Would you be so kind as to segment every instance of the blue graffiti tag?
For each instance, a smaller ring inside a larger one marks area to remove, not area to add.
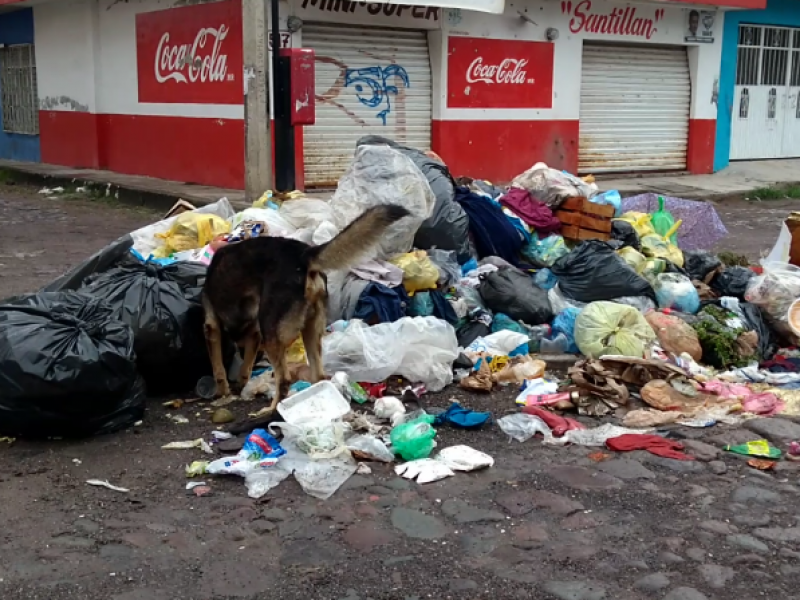
[[[345,73],[345,87],[354,86],[359,102],[368,107],[375,108],[385,104],[386,108],[376,114],[385,127],[387,117],[391,111],[390,94],[397,95],[399,91],[397,86],[388,84],[389,80],[395,77],[401,79],[406,88],[410,88],[409,75],[401,65],[392,64],[382,68],[377,66],[354,69],[347,69]]]

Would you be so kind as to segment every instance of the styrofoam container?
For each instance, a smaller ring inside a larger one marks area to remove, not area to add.
[[[796,299],[791,305],[787,313],[787,318],[790,329],[800,339],[800,299]]]
[[[277,409],[285,422],[294,425],[316,421],[330,422],[340,419],[350,412],[350,404],[330,381],[325,380],[317,383],[295,394],[279,403]]]

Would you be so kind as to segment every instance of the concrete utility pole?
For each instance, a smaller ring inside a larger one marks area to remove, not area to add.
[[[242,0],[244,69],[245,149],[245,183],[247,200],[252,201],[260,197],[263,192],[273,188],[272,165],[272,151],[268,83],[270,76],[270,67],[268,51],[269,32],[268,28],[269,0]]]

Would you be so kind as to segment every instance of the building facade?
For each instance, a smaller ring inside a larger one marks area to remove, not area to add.
[[[768,0],[766,9],[730,12],[726,17],[721,58],[716,147],[714,167],[718,170],[725,168],[731,160],[766,159],[800,157],[800,6],[790,0]]]
[[[719,149],[718,116],[723,28],[737,9],[760,4],[764,0],[706,0],[704,7],[688,1],[618,2],[607,0],[506,0],[504,14],[343,0],[282,0],[280,26],[282,43],[315,50],[316,124],[298,130],[295,140],[299,188],[333,187],[350,162],[358,138],[372,133],[441,155],[453,173],[504,182],[539,161],[580,174],[657,171],[712,172]],[[245,128],[257,116],[244,114],[249,76],[244,67],[242,0],[59,0],[27,6],[27,1],[0,0],[20,9],[0,14],[1,74],[4,125],[0,140],[0,157],[106,170],[230,188],[243,188],[246,174]],[[11,63],[22,65],[11,74]],[[14,127],[5,127],[10,114]]]

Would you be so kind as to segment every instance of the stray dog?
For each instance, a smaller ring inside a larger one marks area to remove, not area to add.
[[[270,415],[286,395],[290,383],[286,365],[286,350],[301,334],[310,365],[312,384],[323,379],[321,344],[327,321],[327,281],[325,271],[344,269],[357,263],[371,251],[391,225],[410,214],[408,210],[398,205],[383,205],[369,208],[328,243],[313,247],[298,240],[276,237],[260,237],[223,246],[214,255],[207,272],[202,299],[205,317],[204,332],[217,390],[217,397],[231,395],[222,355],[222,336],[224,331],[245,352],[237,383],[241,389],[249,380],[258,351],[263,349],[273,368],[276,388],[270,407],[258,412],[258,416]]]

